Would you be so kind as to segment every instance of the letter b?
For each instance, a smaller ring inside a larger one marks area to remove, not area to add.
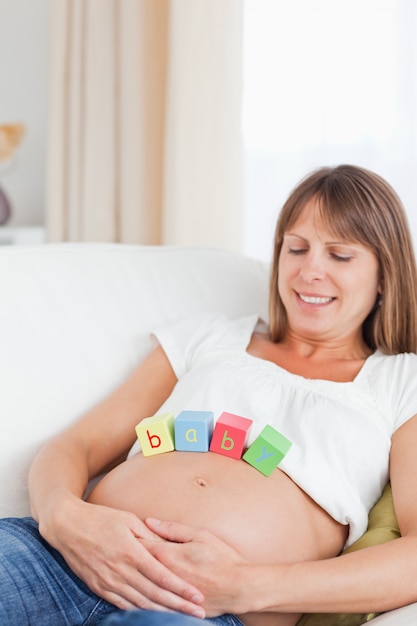
[[[157,448],[161,445],[161,438],[156,434],[151,435],[149,432],[149,430],[146,430],[147,438],[148,436],[149,443],[152,449]]]
[[[221,448],[229,451],[233,449],[234,447],[234,440],[230,437],[228,436],[228,432],[229,431],[225,430],[223,436],[223,438],[221,444]]]
[[[229,413],[223,412],[217,421],[214,430],[210,446],[210,451],[225,455],[237,459],[241,457],[248,433],[253,422],[250,419]]]
[[[143,455],[148,456],[173,451],[175,438],[174,431],[174,415],[171,413],[160,415],[156,415],[142,420],[135,428],[137,436],[141,445]]]

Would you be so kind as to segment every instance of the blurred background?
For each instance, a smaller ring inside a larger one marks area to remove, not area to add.
[[[370,168],[385,177],[398,192],[407,210],[414,238],[417,242],[417,2],[407,0],[0,0],[0,124],[24,124],[25,134],[10,160],[0,163],[0,187],[6,193],[12,209],[10,219],[0,227],[0,232],[34,232],[39,241],[118,241],[128,243],[214,246],[230,248],[264,260],[270,259],[274,226],[281,204],[295,184],[316,166],[352,163]]]
[[[0,125],[12,123],[25,123],[25,134],[18,151],[10,163],[0,162],[0,184],[7,193],[13,208],[12,224],[32,226],[45,224],[46,159],[48,106],[48,81],[49,59],[48,32],[49,0],[0,0]]]

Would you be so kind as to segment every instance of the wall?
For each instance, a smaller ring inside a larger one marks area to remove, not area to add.
[[[8,195],[13,207],[13,215],[8,225],[40,225],[44,223],[45,207],[46,135],[47,117],[48,75],[48,23],[49,0],[0,0],[0,124],[18,121],[26,125],[27,130],[16,159],[8,166],[0,165],[0,183]]]

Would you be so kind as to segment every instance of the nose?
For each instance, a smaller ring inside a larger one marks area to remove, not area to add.
[[[325,271],[324,261],[321,256],[311,251],[305,255],[303,259],[303,263],[300,269],[300,275],[305,283],[311,283],[317,280],[322,280],[325,276],[326,272]]]

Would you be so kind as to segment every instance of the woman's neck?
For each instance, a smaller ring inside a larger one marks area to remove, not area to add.
[[[254,334],[247,351],[252,355],[272,362],[292,373],[311,379],[322,379],[340,382],[349,382],[354,380],[363,366],[367,358],[372,352],[366,345],[358,345],[338,343],[319,343],[287,337],[284,341],[277,343],[270,341],[266,335]]]

